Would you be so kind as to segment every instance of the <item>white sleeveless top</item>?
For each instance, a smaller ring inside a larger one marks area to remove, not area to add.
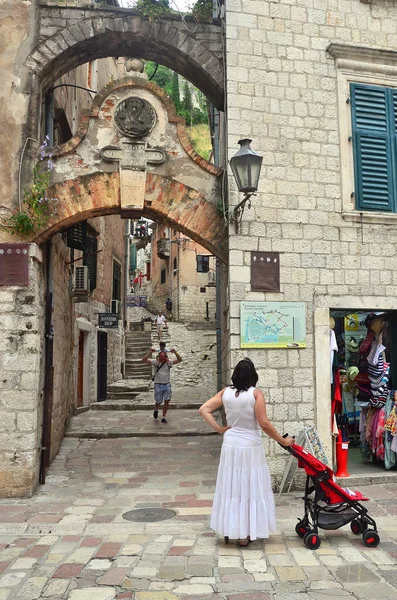
[[[255,387],[251,387],[246,391],[239,392],[237,398],[235,388],[227,387],[222,397],[222,402],[224,406],[226,414],[227,425],[232,428],[223,435],[226,439],[230,437],[238,437],[243,438],[261,443],[262,435],[262,430],[258,423],[255,413],[255,400],[254,393]]]

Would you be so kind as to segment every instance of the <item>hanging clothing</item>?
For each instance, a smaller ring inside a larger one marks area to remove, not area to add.
[[[338,347],[334,330],[330,328],[329,332],[330,344],[330,360],[331,378],[330,380],[332,384],[333,382],[333,367],[336,355],[338,351]]]

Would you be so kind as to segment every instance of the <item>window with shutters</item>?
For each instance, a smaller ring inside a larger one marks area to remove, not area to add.
[[[113,282],[112,295],[112,299],[121,301],[122,276],[122,272],[120,263],[113,259]]]
[[[160,283],[163,284],[166,282],[166,271],[167,270],[163,269],[161,271],[161,276]]]
[[[397,212],[397,176],[396,172],[397,156],[397,89],[362,84],[350,83],[352,119],[352,136],[354,160],[355,192],[356,209],[362,211]]]
[[[204,273],[208,273],[209,271],[209,258],[211,258],[207,255],[197,255],[196,260],[197,258],[196,267],[197,272]]]
[[[98,247],[96,233],[92,230],[93,233],[87,231],[87,236],[85,241],[85,245],[83,257],[83,265],[88,266],[89,277],[90,291],[92,292],[97,286],[97,251]]]

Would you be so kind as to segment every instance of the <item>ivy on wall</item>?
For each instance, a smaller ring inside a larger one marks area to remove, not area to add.
[[[13,235],[18,234],[26,237],[32,235],[41,228],[45,227],[50,219],[57,211],[56,206],[59,200],[47,195],[53,164],[51,159],[52,155],[46,153],[49,139],[47,135],[40,148],[40,162],[33,167],[33,181],[29,188],[25,189],[23,199],[20,208],[12,213],[9,217],[1,219],[0,227],[7,230]],[[47,164],[43,169],[44,163]]]

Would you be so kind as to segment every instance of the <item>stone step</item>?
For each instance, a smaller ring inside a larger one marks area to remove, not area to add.
[[[98,439],[111,438],[181,436],[198,436],[217,435],[200,416],[196,410],[170,410],[167,415],[167,423],[161,423],[161,410],[157,420],[153,419],[152,411],[148,410],[135,411],[125,410],[109,410],[104,416],[99,409],[79,414],[72,417],[65,437]],[[215,418],[220,421],[220,414],[216,413]]]
[[[110,399],[100,402],[94,403],[90,406],[91,410],[108,411],[112,410],[127,411],[153,411],[153,401],[149,404],[140,404],[134,403],[134,399],[129,400],[128,398],[118,399]],[[169,410],[198,410],[202,404],[199,403],[183,403],[173,404],[172,401],[169,406]]]
[[[107,395],[107,399],[110,400],[132,400],[136,398],[141,392],[142,391],[146,391],[146,389],[144,390],[133,391],[118,393],[112,392],[108,392]],[[94,403],[93,406],[95,406]]]

